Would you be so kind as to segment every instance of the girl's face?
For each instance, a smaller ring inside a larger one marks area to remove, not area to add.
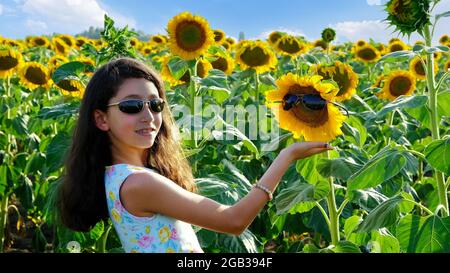
[[[122,153],[132,152],[132,150],[141,151],[152,147],[162,124],[162,112],[154,112],[149,108],[149,104],[145,103],[141,112],[134,114],[130,114],[122,112],[117,105],[108,107],[106,115],[98,116],[100,111],[96,110],[95,116],[97,127],[102,130],[107,131],[111,140],[114,149],[118,149]],[[126,80],[120,87],[115,97],[112,97],[108,103],[111,104],[130,99],[141,99],[146,101],[155,98],[159,98],[159,92],[155,85],[151,82],[143,78],[131,78]]]

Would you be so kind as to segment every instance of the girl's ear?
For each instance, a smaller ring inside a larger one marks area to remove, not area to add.
[[[106,114],[99,110],[95,110],[94,113],[94,117],[95,123],[97,127],[98,128],[103,131],[109,131],[109,126],[107,122],[107,119]]]

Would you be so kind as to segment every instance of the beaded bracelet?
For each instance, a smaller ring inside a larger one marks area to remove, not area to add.
[[[269,200],[270,202],[273,198],[273,195],[271,191],[266,187],[258,183],[253,186],[262,190],[268,194]]]

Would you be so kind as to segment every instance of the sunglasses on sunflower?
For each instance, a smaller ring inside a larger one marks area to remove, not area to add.
[[[107,105],[108,107],[118,105],[120,111],[124,113],[131,114],[135,114],[139,113],[143,110],[144,106],[144,104],[148,104],[152,112],[159,113],[163,111],[165,102],[160,98],[156,98],[149,100],[135,99],[131,99],[118,102]]]
[[[287,111],[291,109],[295,106],[302,104],[305,108],[311,110],[320,110],[324,109],[328,102],[335,105],[345,111],[347,116],[349,116],[349,113],[347,109],[341,105],[334,102],[328,101],[324,99],[318,94],[288,94],[284,96],[282,101],[276,101],[283,104],[283,110]]]

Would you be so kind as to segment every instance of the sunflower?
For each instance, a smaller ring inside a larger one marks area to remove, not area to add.
[[[411,60],[409,65],[410,71],[417,79],[422,80],[426,79],[426,71],[419,57],[417,56]],[[434,70],[437,71],[438,71],[438,66],[436,62],[434,62]],[[423,59],[423,60],[425,64],[427,63],[426,59]]]
[[[268,39],[269,44],[273,46],[274,48],[276,45],[276,44],[278,41],[283,35],[282,33],[277,31],[274,31],[270,33]]]
[[[63,95],[72,97],[81,98],[83,97],[85,89],[84,85],[79,81],[74,79],[65,79],[54,84],[58,87],[59,87]]]
[[[81,56],[77,58],[73,61],[77,61],[82,63],[86,65],[88,67],[84,67],[87,68],[83,72],[88,75],[93,75],[93,71],[95,66],[95,61],[87,57],[81,57]]]
[[[336,35],[336,33],[334,29],[330,28],[326,28],[322,31],[321,36],[323,41],[327,43],[329,43],[335,39]]]
[[[219,44],[225,41],[226,35],[225,37],[225,33],[222,30],[218,29],[213,31],[214,33],[214,39],[217,44]]]
[[[449,36],[448,35],[444,35],[440,37],[439,42],[440,43],[443,45],[446,45],[450,40]]]
[[[228,51],[230,51],[232,49],[232,45],[230,45],[227,41],[223,41],[225,42],[222,42],[221,46],[223,47]]]
[[[61,65],[70,61],[64,56],[60,55],[56,55],[52,57],[51,57],[48,62],[49,73],[50,77],[51,77],[55,70]]]
[[[73,36],[69,35],[58,35],[60,36],[56,36],[61,39],[65,42],[67,46],[71,48],[76,46],[76,40]]]
[[[41,86],[48,89],[50,81],[50,77],[49,72],[47,68],[41,64],[36,62],[28,62],[21,66],[19,71],[20,79],[22,84],[29,89],[33,90]]]
[[[162,35],[155,35],[151,37],[150,42],[155,44],[160,45],[165,44],[167,42],[166,38]]]
[[[161,75],[162,79],[170,84],[170,86],[176,86],[185,83],[184,81],[176,79],[172,74],[169,68],[168,63],[170,60],[170,56],[162,56],[159,61],[161,62]]]
[[[48,47],[50,46],[50,42],[49,41],[46,37],[39,36],[37,37],[32,37],[30,41],[30,44],[35,47]]]
[[[306,50],[306,46],[297,39],[294,37],[289,35],[285,35],[279,39],[275,45],[275,47],[278,51],[284,55],[291,56],[295,57],[305,52]]]
[[[1,42],[1,44],[5,45],[5,46],[14,48],[20,51],[23,51],[26,46],[21,41],[15,40],[4,38]]]
[[[55,36],[52,40],[52,42],[55,52],[60,55],[64,56],[68,55],[70,49],[68,45],[60,38],[56,37]]]
[[[413,93],[416,88],[416,79],[412,73],[408,71],[401,70],[399,71],[395,71],[388,75],[386,78],[384,86],[378,96],[383,99],[387,99],[393,101],[398,97],[402,95],[409,96]]]
[[[282,102],[287,94],[294,94],[298,95],[307,94],[320,95],[323,99],[332,100],[334,96],[338,91],[334,85],[329,83],[325,83],[321,81],[322,77],[317,75],[313,76],[300,76],[289,73],[277,80],[278,90],[275,90],[266,92],[266,105],[271,108],[280,125],[280,127],[292,132],[295,138],[304,137],[306,141],[329,141],[342,134],[341,127],[345,117],[333,104],[327,102],[324,108],[313,110],[302,104],[297,105],[288,110],[284,110]]]
[[[147,45],[143,46],[140,50],[140,51],[143,55],[147,56],[153,53],[155,53],[155,52],[154,48],[150,45]]]
[[[226,39],[226,43],[227,42],[232,46],[236,44],[236,41],[232,38],[231,37],[227,37]]]
[[[229,75],[233,72],[235,65],[234,59],[227,55],[226,57],[216,56],[216,60],[212,61],[211,64],[214,69],[217,69],[222,71],[226,74]]]
[[[214,33],[210,28],[208,22],[203,18],[199,16],[195,16],[188,12],[183,12],[170,20],[168,24],[168,28],[170,47],[174,55],[175,54],[186,60],[191,60],[199,57],[207,51],[210,46],[214,43]]]
[[[356,92],[356,88],[358,83],[358,78],[357,74],[353,71],[352,67],[337,60],[334,64],[330,65],[322,65],[314,66],[313,69],[318,75],[322,76],[324,80],[332,80],[336,82],[339,88],[339,90],[336,95],[335,100],[340,101],[347,100],[351,98]]]
[[[79,49],[85,44],[88,43],[88,39],[84,37],[83,37],[79,36],[81,37],[76,37],[75,40],[75,47]]]
[[[238,48],[235,55],[236,62],[240,65],[242,70],[249,69],[255,69],[258,74],[270,71],[271,68],[276,66],[277,60],[275,54],[269,47],[267,44],[261,41],[248,41],[242,42],[242,41],[238,44]]]
[[[316,47],[320,47],[324,50],[326,50],[328,47],[328,43],[327,43],[324,41],[320,39],[318,40],[316,40],[313,44],[314,49]]]
[[[15,49],[9,48],[1,49],[0,47],[0,78],[5,78],[11,76],[22,63],[23,62],[23,58],[21,53]]]
[[[376,48],[369,44],[366,44],[365,46],[354,48],[355,57],[360,60],[364,62],[374,62],[378,60],[381,56],[380,57],[381,54],[380,53]]]
[[[425,25],[430,24],[430,17],[429,13],[430,5],[431,0],[389,0],[385,5],[385,9],[388,14],[387,20],[391,26],[395,26],[397,30],[404,34],[410,35],[412,33],[417,30],[421,31]]]
[[[385,45],[381,43],[379,43],[375,45],[375,47],[380,53],[382,55],[386,54],[387,49]]]
[[[408,50],[408,46],[403,42],[399,40],[400,41],[396,41],[389,44],[388,47],[387,51],[390,53],[398,51]]]
[[[400,42],[402,41],[398,38],[391,38],[388,43],[389,44],[396,42]]]
[[[445,72],[449,70],[450,68],[450,59],[448,59],[444,65],[444,70]]]
[[[366,45],[368,43],[364,40],[358,40],[355,44],[356,47],[362,47]]]

